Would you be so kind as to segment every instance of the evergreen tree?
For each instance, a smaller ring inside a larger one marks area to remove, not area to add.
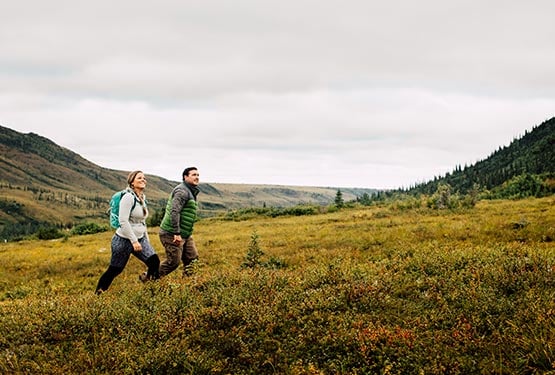
[[[368,193],[364,192],[362,196],[358,199],[361,204],[365,206],[369,206],[370,205],[372,200],[371,199]]]
[[[265,254],[260,247],[259,242],[259,237],[256,231],[254,231],[251,236],[251,238],[245,258],[245,260],[242,265],[242,268],[254,268],[262,264],[261,257]]]
[[[335,204],[338,208],[342,208],[344,206],[344,202],[342,193],[340,189],[338,189],[336,194],[334,202]]]

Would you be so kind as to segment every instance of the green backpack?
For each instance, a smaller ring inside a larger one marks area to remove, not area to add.
[[[110,200],[110,207],[109,211],[110,215],[110,226],[115,229],[120,228],[119,217],[119,207],[121,199],[125,194],[130,192],[125,189],[113,194]],[[135,197],[131,212],[135,208],[137,201]]]

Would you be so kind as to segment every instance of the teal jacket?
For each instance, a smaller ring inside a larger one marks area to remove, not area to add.
[[[196,213],[197,209],[197,196],[199,191],[198,188],[182,182],[174,188],[170,195],[166,206],[164,215],[160,225],[161,230],[175,235],[180,234],[183,238],[187,238],[191,236],[193,232],[193,227],[197,217]]]

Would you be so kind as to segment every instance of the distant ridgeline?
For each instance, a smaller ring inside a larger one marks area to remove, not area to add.
[[[375,189],[351,188],[316,187],[293,187],[235,184],[200,183],[201,197],[200,204],[201,211],[210,215],[243,208],[256,208],[291,207],[302,204],[333,205],[337,200],[336,193],[341,193],[340,200],[357,204],[368,205],[376,201],[404,199],[408,197],[418,204],[422,204],[422,197],[426,198],[429,207],[442,208],[454,208],[460,206],[473,206],[478,199],[540,197],[555,194],[555,117],[533,128],[507,146],[501,147],[487,158],[469,166],[457,166],[453,172],[407,189],[380,191]],[[88,161],[72,151],[59,146],[48,139],[33,133],[25,134],[0,126],[0,240],[20,238],[45,228],[68,229],[80,224],[107,223],[108,200],[115,191],[125,187],[127,172],[104,168]],[[177,182],[148,174],[148,195],[151,219],[160,219],[168,194]]]
[[[540,125],[525,133],[521,138],[513,140],[509,146],[501,147],[487,158],[473,165],[462,167],[458,165],[452,173],[448,173],[443,177],[437,177],[432,181],[420,184],[408,189],[386,193],[391,196],[397,193],[407,193],[411,195],[425,194],[429,195],[446,186],[453,191],[461,194],[478,193],[484,198],[520,198],[532,196],[538,197],[547,196],[555,193],[555,118],[551,118]]]
[[[45,238],[60,234],[60,230],[74,229],[78,226],[79,233],[93,232],[108,224],[108,202],[113,193],[125,187],[128,172],[103,168],[85,159],[76,153],[34,133],[25,134],[0,126],[0,241],[22,238],[29,234],[37,233]],[[204,183],[199,184],[201,194],[199,212],[201,216],[211,216],[232,210],[250,207],[285,208],[303,204],[309,204],[321,206],[333,203],[338,188],[328,187],[309,187]],[[159,222],[169,194],[178,181],[171,181],[145,172],[148,178],[147,194],[150,212],[149,225]],[[373,195],[378,190],[362,188],[341,188],[344,200],[353,200],[362,195]],[[181,164],[176,171],[176,177],[180,181]]]

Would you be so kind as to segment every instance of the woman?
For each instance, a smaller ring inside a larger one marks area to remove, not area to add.
[[[111,242],[111,257],[110,264],[108,268],[99,279],[95,294],[99,294],[107,290],[116,276],[122,272],[132,254],[147,265],[148,269],[146,273],[146,278],[150,280],[159,278],[159,267],[160,261],[158,256],[149,241],[145,219],[146,220],[148,213],[144,191],[146,184],[146,179],[143,171],[133,171],[127,176],[128,187],[121,198],[119,206],[119,219],[120,227],[116,230]]]

